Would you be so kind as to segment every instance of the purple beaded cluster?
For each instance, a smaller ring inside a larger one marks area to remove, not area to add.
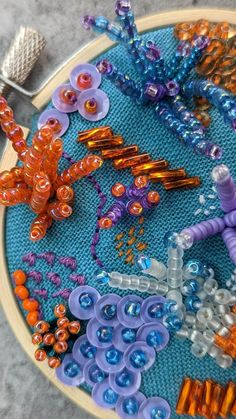
[[[75,386],[86,382],[92,389],[92,396],[95,402],[102,407],[109,408],[115,408],[120,417],[125,419],[130,417],[126,407],[127,398],[131,398],[130,403],[136,409],[132,415],[141,419],[146,417],[144,412],[148,411],[150,406],[160,408],[165,414],[165,418],[170,418],[170,408],[167,402],[161,398],[146,399],[144,395],[138,391],[141,384],[141,373],[148,370],[156,360],[156,353],[162,350],[167,346],[169,339],[169,333],[165,326],[161,323],[160,318],[155,318],[155,306],[160,310],[160,305],[165,303],[165,298],[157,296],[144,300],[136,295],[129,295],[123,298],[113,294],[105,295],[101,297],[97,290],[88,286],[83,286],[74,290],[69,297],[69,307],[72,314],[79,319],[89,320],[85,335],[80,336],[75,342],[71,354],[65,356],[61,366],[56,371],[57,376],[64,384]]]
[[[159,121],[176,135],[187,146],[199,154],[215,159],[221,158],[222,152],[219,146],[206,140],[205,128],[189,109],[184,100],[194,95],[205,97],[214,105],[224,117],[225,121],[230,123],[234,130],[236,125],[236,101],[233,95],[221,89],[209,81],[202,80],[185,82],[201,57],[204,50],[208,45],[209,39],[205,36],[195,37],[192,47],[188,42],[180,42],[173,57],[169,63],[165,62],[157,45],[152,41],[145,42],[138,34],[130,1],[122,0],[117,0],[115,10],[117,17],[118,23],[112,23],[103,16],[95,17],[88,15],[83,18],[82,25],[87,30],[92,28],[97,33],[104,33],[110,38],[121,45],[125,46],[135,68],[141,79],[141,83],[137,83],[129,76],[118,69],[111,63],[105,59],[97,63],[98,70],[126,95],[139,104],[152,103],[155,108],[155,115]]]
[[[216,187],[222,210],[226,213],[223,217],[216,217],[212,219],[204,221],[183,230],[182,234],[193,243],[197,241],[205,239],[216,234],[221,233],[224,242],[228,250],[230,258],[235,265],[236,263],[236,229],[235,231],[236,223],[236,185],[231,175],[227,166],[223,165],[219,165],[214,168],[212,173],[212,177]]]

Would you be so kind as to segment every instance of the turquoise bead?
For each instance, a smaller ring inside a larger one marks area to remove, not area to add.
[[[110,320],[114,318],[116,316],[117,312],[117,308],[115,304],[111,304],[111,305],[108,304],[106,305],[102,308],[102,315],[105,320]]]
[[[102,343],[105,343],[112,342],[113,334],[113,328],[108,326],[101,326],[97,331],[96,333],[99,341]]]
[[[164,411],[161,409],[157,408],[153,408],[151,412],[151,419],[165,419],[166,417],[165,411]]]
[[[131,353],[130,358],[130,362],[133,367],[139,369],[139,368],[143,368],[148,362],[148,358],[146,353],[143,350],[139,349],[141,350],[136,350]]]
[[[114,348],[115,349],[110,349],[106,351],[105,357],[108,364],[112,365],[116,365],[119,364],[122,358],[122,353],[118,350]]]
[[[106,377],[105,373],[96,365],[94,365],[90,368],[89,372],[89,376],[90,380],[94,383],[99,383],[103,382]]]
[[[140,255],[137,260],[136,262],[139,269],[143,271],[143,270],[147,270],[148,269],[151,267],[151,258],[148,258],[150,257],[144,255]]]
[[[87,341],[87,342],[82,343],[80,347],[80,351],[82,355],[86,358],[93,359],[95,356],[97,349],[93,346]]]
[[[79,298],[79,302],[81,306],[83,309],[87,309],[91,307],[93,304],[93,299],[91,295],[87,293],[82,293]]]
[[[162,344],[163,340],[162,336],[159,332],[155,331],[152,331],[147,335],[146,340],[147,344],[152,347],[158,347]]]
[[[133,374],[127,370],[123,370],[121,373],[117,374],[116,380],[116,384],[121,387],[130,387],[133,383]]]
[[[150,317],[155,319],[160,318],[162,318],[164,315],[165,314],[164,305],[163,303],[158,303],[151,305],[148,309],[148,313]]]
[[[128,344],[128,343],[130,344],[135,342],[136,340],[136,331],[132,329],[126,328],[124,330],[123,328],[121,335],[122,333],[122,338],[124,342]]]
[[[99,269],[95,271],[94,276],[94,280],[99,284],[105,284],[109,282],[110,280],[110,278],[108,274],[105,270],[99,270]]]

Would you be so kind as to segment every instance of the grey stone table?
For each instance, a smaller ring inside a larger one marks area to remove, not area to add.
[[[79,17],[90,12],[101,15],[105,10],[108,16],[112,17],[113,0],[0,0],[0,40],[1,44],[0,53],[0,60],[16,30],[21,25],[29,25],[38,29],[47,38],[47,46],[35,70],[27,84],[31,88],[38,86],[43,79],[51,74],[54,69],[64,60],[89,40],[93,35],[82,30],[79,24]],[[30,361],[16,340],[0,307],[0,372],[1,376],[0,383],[0,419],[27,419],[31,418],[38,419],[42,417],[48,419],[87,419],[92,418],[73,404],[56,389],[37,369]],[[235,0],[143,0],[139,0],[135,6],[136,15],[141,16],[168,9],[178,9],[188,7],[204,7],[208,6],[235,9]],[[27,104],[21,102],[20,107],[17,99],[13,98],[13,104],[17,109],[18,121],[25,125],[29,124],[31,109]]]

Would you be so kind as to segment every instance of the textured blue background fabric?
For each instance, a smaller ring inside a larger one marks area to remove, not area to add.
[[[70,115],[70,128],[64,136],[64,150],[78,160],[87,154],[86,147],[76,141],[78,132],[99,125],[111,125],[115,133],[122,134],[125,140],[125,145],[137,143],[141,151],[150,153],[153,159],[164,158],[169,160],[173,168],[184,166],[190,176],[199,175],[202,180],[202,187],[193,190],[167,192],[160,186],[152,186],[161,194],[161,202],[158,208],[146,214],[145,233],[141,240],[149,244],[147,254],[160,260],[166,261],[166,251],[163,244],[164,233],[169,230],[179,231],[183,228],[204,219],[201,214],[197,217],[192,214],[199,207],[198,200],[199,194],[210,190],[211,184],[210,173],[216,163],[195,155],[155,119],[152,107],[139,107],[119,92],[108,81],[104,80],[101,87],[109,95],[111,107],[106,119],[95,124],[84,120],[76,112]],[[84,178],[75,184],[76,200],[73,214],[70,219],[63,222],[55,222],[45,238],[37,244],[29,241],[29,227],[33,218],[32,212],[24,205],[8,209],[6,217],[6,256],[10,273],[19,268],[29,270],[21,260],[22,255],[31,252],[53,251],[60,256],[75,256],[78,261],[78,272],[85,275],[88,284],[94,285],[93,274],[96,266],[90,255],[89,249],[96,222],[96,208],[99,202],[98,195],[89,181]],[[204,379],[209,378],[224,384],[231,379],[236,379],[236,368],[225,371],[218,367],[208,355],[202,360],[195,359],[190,352],[190,343],[172,337],[168,348],[159,354],[155,365],[143,377],[141,389],[147,397],[158,396],[164,397],[171,403],[173,419],[179,417],[174,412],[177,396],[183,377],[188,375],[194,378]],[[214,237],[196,245],[185,254],[185,261],[193,257],[207,260],[214,269],[216,278],[222,286],[228,278],[233,268],[221,237]],[[127,267],[117,255],[114,243],[114,238],[118,232],[128,229],[136,221],[126,218],[114,229],[102,232],[97,254],[106,264],[107,270],[131,273],[137,273],[135,267]],[[221,145],[224,149],[223,162],[229,166],[236,178],[235,153],[234,155],[236,135],[223,122],[223,118],[213,109],[211,113],[213,121],[208,132],[208,139]],[[113,183],[119,181],[129,184],[133,178],[130,173],[129,169],[117,172],[113,168],[111,162],[107,161],[95,175],[104,193],[108,193]],[[43,261],[38,261],[35,268],[43,273],[42,288],[47,288],[49,296],[58,289],[46,279],[46,273],[51,270],[57,272],[62,277],[62,288],[74,288],[75,284],[69,278],[70,271],[57,263],[51,268]],[[144,35],[146,39],[152,38],[161,46],[166,57],[170,57],[176,45],[171,29],[164,29]],[[136,76],[122,47],[117,46],[103,55],[132,76]],[[53,312],[52,308],[58,300],[50,298],[46,301],[41,300],[45,318],[52,318]],[[98,289],[103,294],[111,291],[108,286],[103,286]],[[27,285],[30,289],[39,287],[30,280]],[[32,133],[36,130],[37,115],[33,122]],[[61,162],[61,169],[68,166],[68,162]],[[218,210],[211,215],[220,215],[222,211]],[[108,198],[107,208],[112,201]],[[122,291],[120,295],[129,294]]]

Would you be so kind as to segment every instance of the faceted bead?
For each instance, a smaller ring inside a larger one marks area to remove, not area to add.
[[[101,150],[101,154],[103,159],[114,159],[120,157],[126,157],[130,156],[137,155],[139,149],[137,145],[131,145],[129,146],[117,149],[109,149]]]
[[[116,135],[112,137],[107,139],[105,138],[101,139],[97,139],[89,140],[87,143],[87,148],[90,150],[100,150],[108,148],[117,147],[121,146],[124,142],[123,137],[119,135]]]
[[[197,176],[189,178],[172,181],[165,181],[163,185],[164,185],[165,189],[168,190],[184,188],[194,188],[200,186],[201,182],[200,178]]]
[[[112,342],[113,334],[113,328],[108,326],[100,326],[96,333],[99,341],[102,343]]]
[[[67,364],[64,368],[64,372],[67,377],[73,378],[80,374],[81,371],[79,366],[75,361]]]
[[[150,161],[151,159],[150,155],[146,153],[135,156],[127,157],[123,157],[119,159],[115,159],[113,163],[114,167],[118,170],[136,166],[138,164],[144,163]]]
[[[127,302],[125,306],[125,313],[127,316],[134,317],[138,317],[140,314],[141,308],[141,304],[139,302],[135,302],[129,301],[131,302]]]
[[[81,142],[86,142],[90,140],[101,139],[106,138],[104,139],[112,138],[113,136],[113,132],[110,126],[104,126],[100,127],[96,127],[85,131],[79,132],[78,137],[78,141]]]

